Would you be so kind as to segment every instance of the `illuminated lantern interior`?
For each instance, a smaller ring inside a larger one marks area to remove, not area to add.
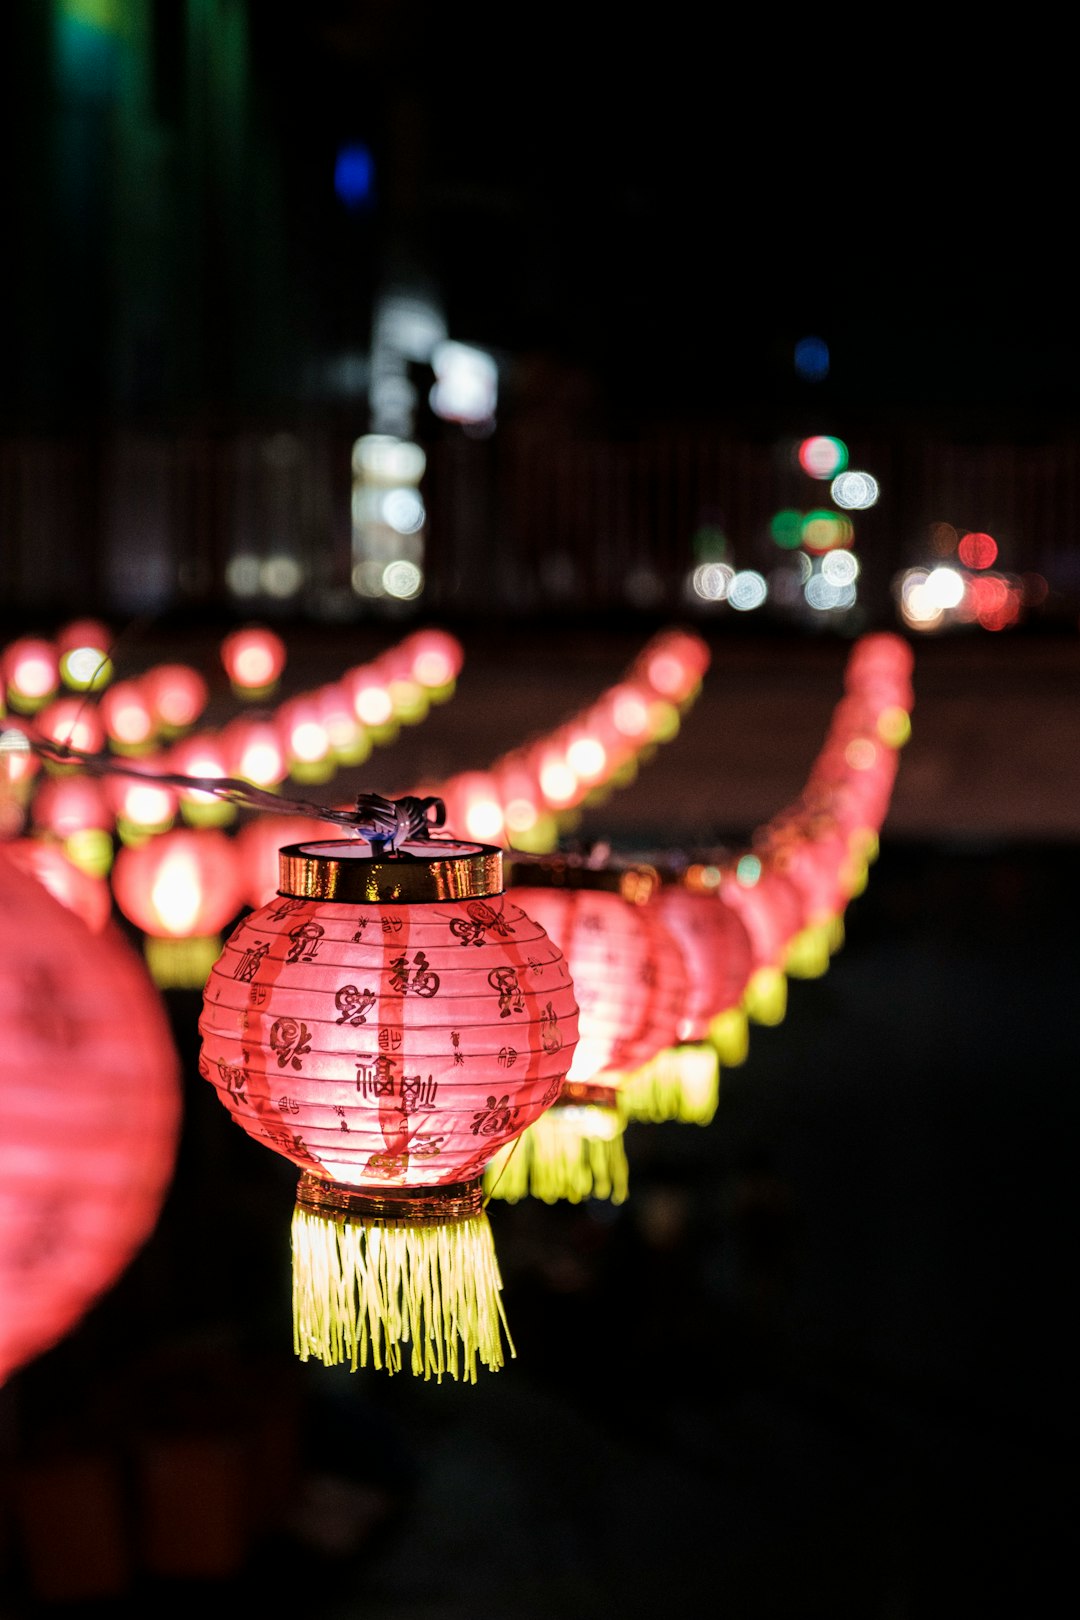
[[[154,980],[161,988],[200,988],[221,948],[220,932],[235,916],[243,904],[240,862],[233,841],[220,830],[178,828],[119,851],[110,876],[115,900],[126,918],[143,932],[147,961]]]
[[[476,1379],[477,1366],[501,1367],[505,1326],[493,1241],[482,1198],[482,1174],[493,1155],[549,1109],[568,1071],[577,1041],[577,1007],[566,962],[546,932],[503,892],[502,855],[496,847],[418,836],[396,851],[361,840],[298,843],[281,852],[279,894],[239,921],[210,974],[202,1001],[200,1070],[240,1127],[301,1169],[293,1227],[294,1343],[300,1359],[411,1370],[422,1377]]]
[[[287,651],[282,638],[267,627],[255,625],[237,629],[224,638],[220,647],[221,660],[234,692],[239,697],[260,701],[269,696],[276,688],[286,665]]]
[[[110,651],[114,638],[108,627],[100,621],[93,619],[80,619],[67,624],[58,631],[55,638],[59,671],[64,685],[70,690],[83,693],[100,691],[111,680],[113,672]]]
[[[18,869],[0,849],[0,1382],[62,1339],[117,1280],[153,1231],[173,1172],[181,1113],[179,1063],[160,998],[135,954],[112,922],[95,935],[35,878]]]

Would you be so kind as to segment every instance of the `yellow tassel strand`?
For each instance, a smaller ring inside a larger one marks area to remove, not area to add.
[[[787,1004],[787,980],[784,971],[774,967],[763,967],[756,970],[751,976],[744,995],[744,1005],[749,1018],[760,1026],[777,1027],[786,1016]]]
[[[716,1050],[709,1043],[701,1042],[666,1048],[628,1077],[618,1091],[618,1105],[624,1118],[655,1123],[674,1121],[704,1125],[712,1121],[718,1104],[720,1067]]]
[[[629,1168],[624,1146],[624,1123],[615,1108],[601,1108],[586,1103],[550,1107],[511,1144],[499,1152],[486,1169],[484,1185],[490,1197],[513,1203],[530,1195],[550,1204],[562,1201],[577,1203],[593,1198],[622,1203],[629,1194]]]
[[[504,1365],[503,1333],[514,1356],[501,1298],[502,1284],[487,1214],[443,1225],[337,1220],[296,1207],[292,1224],[294,1349],[303,1362],[313,1357],[331,1365],[347,1362],[354,1371],[369,1364],[393,1373],[402,1370],[408,1345],[410,1372],[425,1379],[450,1377],[476,1383],[478,1362],[495,1371]]]
[[[744,1006],[733,1006],[714,1016],[708,1026],[708,1038],[716,1052],[721,1064],[725,1067],[737,1067],[746,1062],[749,1051],[749,1024],[747,1011]]]
[[[796,935],[789,945],[785,965],[786,971],[790,977],[801,979],[813,979],[823,976],[830,966],[830,924],[817,924],[809,926]]]

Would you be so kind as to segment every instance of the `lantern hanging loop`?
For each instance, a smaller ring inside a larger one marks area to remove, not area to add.
[[[367,840],[381,856],[395,856],[405,844],[425,837],[445,823],[445,803],[437,797],[404,796],[395,800],[371,793],[358,794],[354,809],[332,808],[308,800],[288,799],[238,778],[185,775],[181,773],[150,771],[122,763],[108,752],[92,752],[30,734],[29,728],[21,727],[30,749],[53,763],[76,766],[92,775],[118,775],[151,781],[182,791],[203,793],[225,799],[243,808],[280,815],[294,814],[340,825],[354,836]]]

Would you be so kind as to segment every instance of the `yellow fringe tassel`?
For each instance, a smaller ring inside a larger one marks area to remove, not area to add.
[[[743,1000],[748,1017],[761,1026],[774,1027],[780,1025],[787,1013],[787,981],[785,973],[777,967],[763,967],[756,970],[749,979]]]
[[[628,1197],[629,1171],[624,1142],[624,1123],[615,1108],[603,1108],[587,1103],[547,1108],[514,1142],[499,1151],[485,1170],[484,1188],[489,1197],[513,1203],[531,1195],[549,1204],[561,1201],[577,1203],[592,1198],[621,1203]]]
[[[829,966],[831,954],[828,924],[814,924],[804,929],[790,941],[784,967],[789,976],[800,979],[813,979],[824,975]]]
[[[493,1371],[504,1365],[502,1334],[514,1356],[501,1298],[502,1285],[490,1225],[485,1213],[443,1226],[333,1220],[296,1207],[292,1225],[294,1350],[302,1362],[314,1357],[331,1366],[348,1361],[353,1371],[369,1363],[393,1373],[403,1369],[406,1345],[412,1374],[441,1381],[444,1375],[476,1383],[478,1361]]]
[[[625,1119],[656,1123],[672,1121],[705,1125],[712,1120],[718,1104],[720,1066],[715,1048],[705,1041],[665,1048],[646,1064],[627,1076],[617,1095],[619,1109]]]
[[[198,989],[204,986],[211,970],[221,953],[221,939],[217,936],[201,936],[182,938],[146,936],[144,940],[144,955],[153,981],[160,989]]]
[[[749,1024],[747,1012],[744,1006],[734,1006],[716,1015],[710,1022],[708,1029],[708,1038],[716,1052],[721,1064],[726,1067],[738,1067],[746,1061],[749,1051]]]

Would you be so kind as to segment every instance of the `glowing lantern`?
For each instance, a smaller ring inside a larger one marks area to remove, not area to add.
[[[286,647],[281,638],[268,628],[256,625],[238,629],[224,638],[220,647],[221,660],[236,696],[257,701],[265,700],[276,689],[286,662]]]
[[[116,752],[126,755],[143,755],[153,748],[157,735],[157,723],[141,683],[127,680],[114,683],[102,695],[99,701],[100,712],[111,746]]]
[[[680,951],[649,902],[660,883],[655,867],[640,863],[551,857],[513,857],[508,895],[540,923],[567,959],[579,1006],[579,1040],[566,1082],[554,1106],[510,1149],[500,1150],[486,1178],[491,1196],[513,1202],[529,1194],[548,1202],[594,1198],[622,1202],[628,1194],[629,1176],[618,1091],[627,1077],[673,1041],[684,994],[686,969]]]
[[[64,684],[71,690],[82,693],[100,691],[111,679],[114,671],[109,652],[114,638],[107,626],[95,619],[80,619],[70,623],[57,632],[55,639],[59,671]]]
[[[311,694],[301,694],[281,706],[277,715],[277,722],[285,753],[289,775],[295,780],[306,783],[322,783],[332,779],[337,768],[328,731],[321,714],[319,704]]]
[[[115,816],[104,786],[99,779],[81,773],[50,776],[43,780],[34,795],[31,806],[31,814],[34,827],[59,839],[70,860],[93,876],[106,877],[112,863]]]
[[[743,1001],[749,1018],[762,1026],[775,1026],[782,1022],[787,1008],[787,979],[785,970],[790,947],[803,925],[803,902],[795,885],[766,857],[750,851],[702,868],[700,876],[705,885],[715,880],[718,900],[737,914],[747,930],[752,949],[752,968]]]
[[[175,829],[139,844],[119,850],[110,879],[119,910],[144,934],[144,949],[153,980],[162,988],[199,988],[203,983],[221,948],[220,932],[242,907],[242,884],[235,846],[225,833],[212,829]]]
[[[126,1268],[153,1231],[173,1171],[180,1123],[180,1067],[162,1005],[137,956],[112,923],[96,936],[33,877],[19,870],[0,848],[0,1382],[65,1336]]]
[[[360,723],[370,732],[372,741],[380,745],[390,742],[397,736],[399,727],[394,713],[394,707],[384,675],[376,665],[355,666],[342,677],[342,685]]]
[[[711,656],[707,645],[702,638],[685,631],[669,630],[655,637],[639,656],[632,667],[632,673],[645,682],[653,694],[684,709],[698,692]]]
[[[504,1319],[494,1247],[482,1199],[482,1174],[493,1154],[549,1109],[565,1077],[577,1038],[577,1008],[565,961],[545,932],[503,892],[501,852],[490,846],[414,836],[387,852],[363,839],[296,844],[281,851],[279,896],[240,921],[210,975],[203,1000],[201,1070],[239,1125],[301,1168],[293,1230],[294,1340],[300,1358],[400,1369],[407,1355],[415,1374],[476,1378],[477,1361],[493,1369],[502,1365]]]
[[[157,779],[160,774],[167,773],[167,762],[148,757],[124,774],[108,777],[106,791],[113,809],[120,838],[126,844],[137,844],[152,836],[162,833],[172,826],[178,812],[178,796],[174,789]]]
[[[464,658],[462,645],[458,639],[444,630],[429,628],[415,632],[405,640],[401,647],[408,657],[413,677],[424,689],[431,704],[443,702],[453,695]]]
[[[496,762],[491,772],[502,810],[506,842],[509,847],[528,853],[547,853],[553,851],[558,844],[559,830],[557,820],[547,809],[534,771],[523,753],[513,751]]]
[[[627,1079],[618,1096],[626,1118],[659,1122],[669,1120],[707,1124],[715,1114],[719,1093],[720,1063],[733,1067],[745,1061],[748,1048],[748,1023],[743,1001],[752,969],[752,947],[745,925],[735,912],[718,904],[713,888],[698,879],[696,867],[669,866],[662,870],[662,883],[650,903],[683,955],[686,975],[685,995],[677,1023],[675,1044],[665,1047]]]
[[[166,760],[168,774],[207,780],[220,780],[230,777],[224,739],[217,733],[205,731],[182,738],[172,744]],[[236,806],[220,793],[200,791],[196,789],[180,789],[177,794],[181,818],[192,827],[224,826],[236,819]]]
[[[158,732],[164,739],[171,740],[182,736],[196,724],[206,707],[209,696],[208,684],[198,670],[182,662],[155,665],[143,676],[141,685]]]
[[[101,877],[92,876],[69,859],[60,845],[37,838],[26,837],[13,840],[3,845],[4,852],[19,869],[35,879],[61,904],[81,918],[92,934],[100,934],[110,919],[112,912],[112,896],[107,882]]]
[[[354,766],[364,762],[372,753],[372,743],[369,733],[357,718],[348,694],[342,682],[333,682],[320,687],[313,696],[318,718],[328,738],[333,761],[339,766]]]
[[[57,648],[53,642],[37,637],[22,637],[6,646],[0,661],[7,702],[12,710],[25,714],[34,714],[42,708],[56,695],[60,682]]]
[[[817,978],[827,970],[831,956],[842,947],[844,936],[844,911],[853,891],[855,867],[848,841],[829,817],[778,819],[755,833],[755,848],[766,851],[772,864],[790,879],[803,901],[803,925],[789,946],[785,964],[789,977]]]
[[[271,791],[284,781],[288,773],[285,751],[278,727],[272,720],[241,716],[224,727],[221,736],[228,770],[226,774]]]
[[[446,780],[439,788],[439,796],[445,803],[445,826],[450,833],[472,840],[503,845],[506,840],[505,820],[498,784],[493,774],[477,771],[460,773]]]
[[[403,724],[416,724],[423,720],[429,711],[431,701],[427,690],[417,679],[413,671],[411,656],[406,646],[400,645],[381,654],[375,666],[380,674],[391,702],[394,720]]]
[[[13,724],[0,728],[0,831],[9,836],[21,826],[25,810],[41,767],[40,757],[32,750],[26,731],[19,725]]]
[[[52,701],[39,711],[35,720],[36,730],[39,736],[49,742],[94,754],[103,748],[105,741],[105,729],[97,709],[83,697],[63,696]],[[54,772],[74,767],[50,764],[49,769]]]

